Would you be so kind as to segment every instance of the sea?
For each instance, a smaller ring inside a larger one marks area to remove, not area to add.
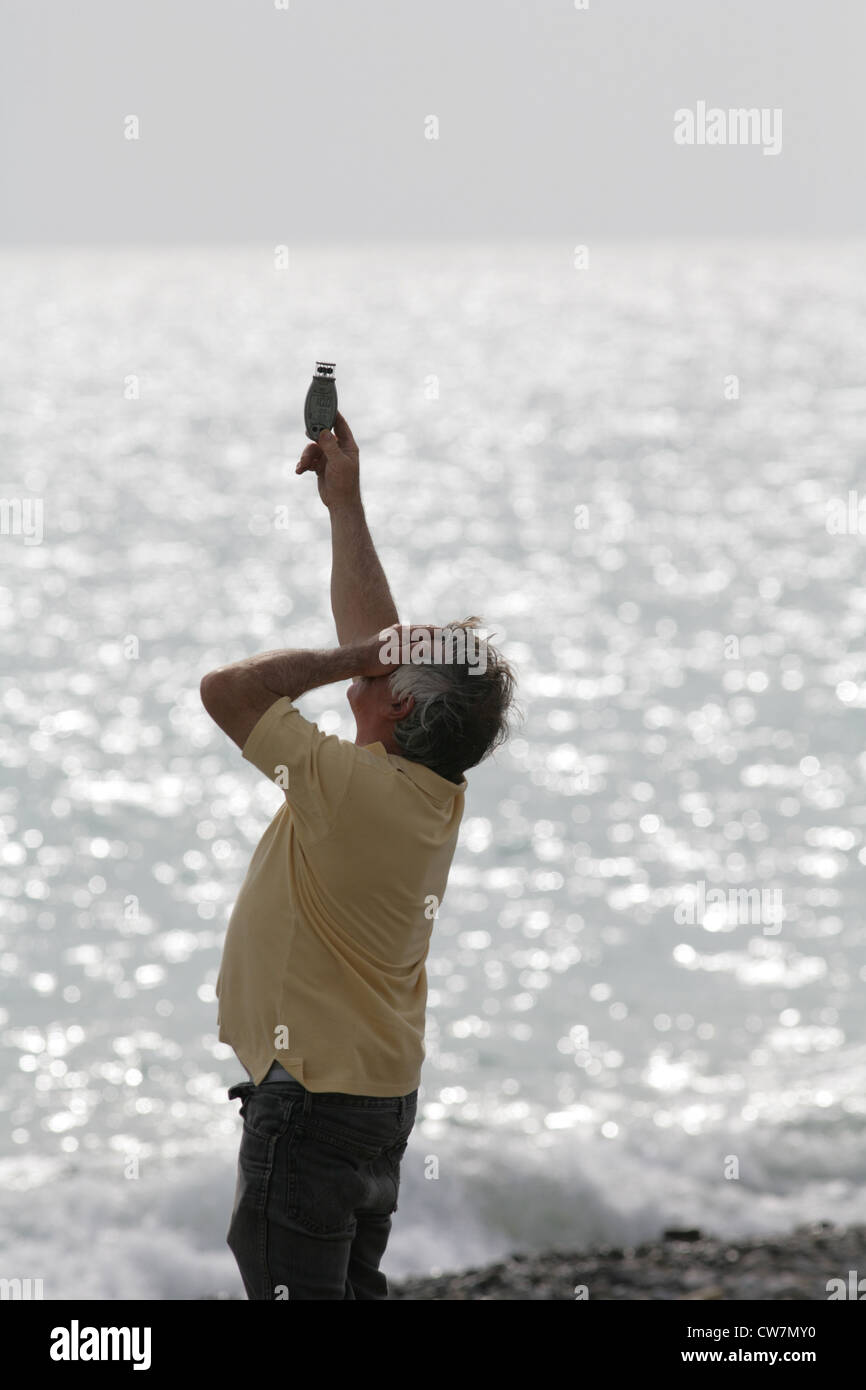
[[[45,1298],[186,1299],[244,1297],[227,1244],[241,1122],[226,1090],[246,1073],[217,1035],[215,987],[226,923],[251,855],[281,797],[204,714],[197,687],[206,670],[263,650],[336,643],[329,605],[329,526],[312,475],[297,477],[304,397],[317,359],[335,362],[340,408],[358,440],[367,516],[403,620],[446,622],[476,614],[517,672],[520,707],[509,742],[470,775],[463,827],[428,958],[427,1060],[384,1269],[391,1278],[473,1266],[514,1252],[636,1244],[674,1225],[726,1236],[784,1232],[807,1220],[866,1221],[866,838],[866,506],[866,259],[858,242],[603,242],[575,248],[568,236],[533,242],[31,247],[0,250],[0,1276],[42,1279]],[[328,732],[355,738],[343,684],[303,696],[301,710]]]

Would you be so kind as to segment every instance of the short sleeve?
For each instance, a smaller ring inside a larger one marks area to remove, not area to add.
[[[302,824],[315,834],[324,833],[333,823],[347,792],[357,757],[357,746],[332,735],[326,735],[313,723],[302,716],[288,697],[281,697],[265,711],[251,732],[242,750],[242,756],[283,790],[288,803]]]

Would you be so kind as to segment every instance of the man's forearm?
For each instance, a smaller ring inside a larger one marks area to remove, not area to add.
[[[329,508],[332,540],[331,604],[339,642],[343,645],[361,640],[370,633],[380,631],[399,622],[397,610],[367,525],[362,503],[359,497],[356,501]]]
[[[352,644],[328,650],[288,649],[263,653],[241,661],[237,665],[277,696],[286,696],[293,700],[310,690],[339,681],[352,679],[363,672],[365,659],[369,662],[368,650]]]
[[[284,696],[294,700],[309,690],[331,683],[378,671],[377,656],[369,639],[366,644],[354,644],[323,651],[301,649],[267,652],[212,671],[203,678],[200,688],[202,701],[212,719],[242,748],[258,720],[279,697]]]

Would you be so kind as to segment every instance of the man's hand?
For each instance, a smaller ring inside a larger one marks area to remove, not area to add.
[[[400,665],[401,633],[405,630],[397,625],[381,630],[372,636],[353,645],[350,649],[355,653],[358,664],[357,676],[376,678],[390,674]]]
[[[447,629],[435,625],[395,624],[380,631],[375,635],[356,645],[355,649],[364,668],[357,674],[374,677],[390,674],[400,665],[413,664],[441,664],[446,658],[444,645]]]
[[[312,471],[317,474],[319,494],[323,503],[329,509],[360,504],[359,450],[345,418],[337,412],[334,431],[324,430],[319,434],[318,442],[307,444],[296,467],[296,474]]]

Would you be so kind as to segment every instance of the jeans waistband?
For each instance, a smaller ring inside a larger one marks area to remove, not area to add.
[[[411,1108],[417,1105],[418,1089],[404,1096],[386,1097],[377,1097],[331,1092],[310,1092],[290,1073],[275,1060],[260,1085],[277,1083],[303,1100],[303,1112],[309,1114],[315,1100],[319,1105],[339,1107],[343,1105],[382,1110],[396,1109],[401,1123]],[[229,1090],[229,1097],[245,1099],[257,1089],[251,1077],[247,1082],[238,1083]]]

